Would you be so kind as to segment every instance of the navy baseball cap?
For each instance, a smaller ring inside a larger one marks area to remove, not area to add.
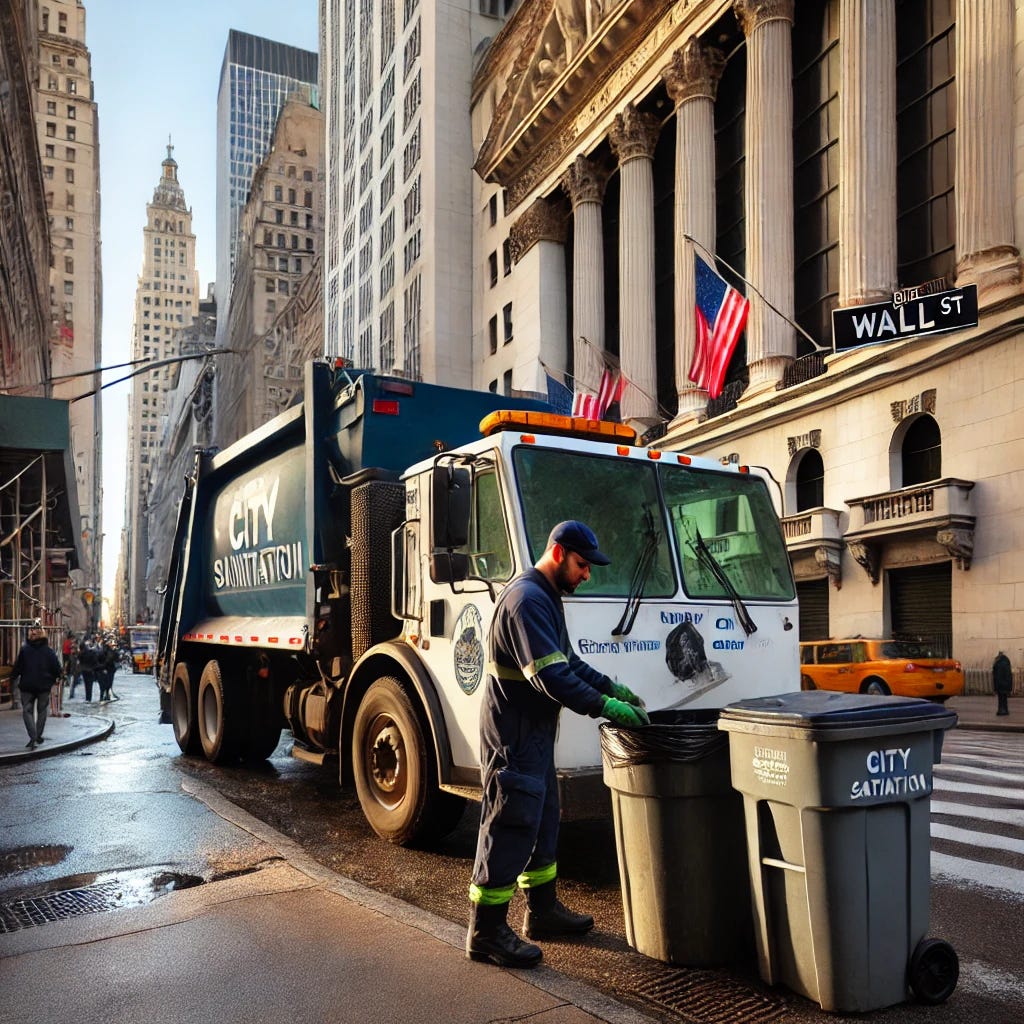
[[[610,565],[610,558],[599,550],[597,537],[591,529],[580,521],[571,520],[559,523],[552,530],[549,536],[547,545],[549,549],[555,542],[577,554],[588,562],[599,565]]]

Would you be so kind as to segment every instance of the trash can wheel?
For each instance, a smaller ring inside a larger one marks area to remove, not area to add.
[[[950,944],[944,940],[928,937],[920,942],[913,953],[909,967],[909,984],[919,1002],[929,1005],[935,1005],[943,1002],[949,998],[956,986],[959,974],[959,960],[956,952]]]

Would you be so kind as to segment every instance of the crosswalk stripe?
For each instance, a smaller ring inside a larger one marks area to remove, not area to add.
[[[994,770],[989,767],[977,767],[970,765],[953,764],[945,762],[943,764],[935,766],[934,773],[936,778],[947,779],[952,772],[958,775],[977,776],[991,781],[1002,780],[1018,786],[1024,785],[1024,768],[1018,773]]]
[[[978,807],[973,805],[956,803],[943,800],[931,800],[931,813],[936,814],[947,814],[961,818],[1010,824],[1024,828],[1024,807],[1018,808],[1002,808]]]
[[[931,856],[931,872],[933,876],[937,875],[1005,891],[1010,891],[1024,896],[1024,871],[1003,866],[965,859],[932,851]]]
[[[932,822],[930,829],[932,837],[990,849],[996,849],[1024,855],[1024,840],[990,833],[980,833],[976,831],[952,826],[937,822]]]
[[[968,794],[1008,798],[1012,799],[1020,796],[1010,787],[988,786],[957,782],[953,783],[936,777],[933,789],[949,795],[958,794]]]

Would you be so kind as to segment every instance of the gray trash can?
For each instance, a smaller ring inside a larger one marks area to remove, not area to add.
[[[753,935],[742,798],[730,785],[729,740],[717,729],[717,711],[653,711],[650,726],[632,728],[603,723],[600,728],[604,781],[611,793],[627,942],[637,951],[661,961],[692,966],[719,965],[753,957]]]
[[[781,982],[831,1011],[854,1012],[876,1009],[906,1000],[909,986],[922,1002],[940,1002],[952,994],[959,967],[954,949],[940,940],[924,940],[929,922],[930,856],[930,800],[933,765],[939,761],[944,731],[955,724],[957,715],[923,699],[809,691],[737,702],[722,710],[718,726],[729,733],[733,787],[743,793],[759,968],[764,982]]]

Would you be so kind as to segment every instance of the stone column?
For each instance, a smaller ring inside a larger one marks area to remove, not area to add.
[[[571,201],[574,222],[573,245],[573,299],[572,322],[573,350],[573,374],[580,389],[597,393],[604,364],[602,354],[605,349],[605,312],[602,204],[608,177],[607,171],[591,160],[579,155],[562,176],[561,184]]]
[[[896,120],[896,50],[895,7],[891,0],[840,0],[841,85],[840,90],[840,266],[839,303],[842,307],[889,299],[897,287]]]
[[[705,408],[707,393],[689,380],[688,373],[694,355],[696,331],[695,315],[694,246],[684,237],[688,235],[713,254],[716,243],[714,105],[718,82],[724,65],[724,56],[718,49],[702,46],[696,37],[691,37],[674,55],[664,75],[667,90],[676,107],[676,138],[674,228],[674,257],[675,379],[678,398],[677,419],[695,416]]]
[[[746,167],[745,186],[747,278],[783,316],[771,309],[756,292],[749,290],[750,310],[746,328],[749,387],[745,398],[774,387],[796,355],[795,328],[783,317],[794,318],[793,165],[792,128],[792,28],[794,0],[734,0],[734,8],[747,40],[746,133]]]
[[[660,128],[657,117],[640,112],[631,103],[615,118],[608,137],[620,164],[619,272],[620,278],[620,314],[619,337],[620,367],[628,382],[622,401],[622,419],[642,431],[660,419],[657,408],[654,236],[653,156]]]
[[[536,199],[515,222],[510,229],[510,245],[517,278],[527,283],[513,309],[515,328],[515,365],[513,369],[513,390],[547,396],[547,385],[544,367],[561,370],[566,349],[566,290],[564,249],[567,213],[564,200],[557,197]]]
[[[956,12],[956,82],[957,104],[956,171],[956,227],[957,285],[977,283],[980,301],[993,301],[1021,291],[1021,263],[1013,232],[1013,72],[1014,0],[958,0]]]

